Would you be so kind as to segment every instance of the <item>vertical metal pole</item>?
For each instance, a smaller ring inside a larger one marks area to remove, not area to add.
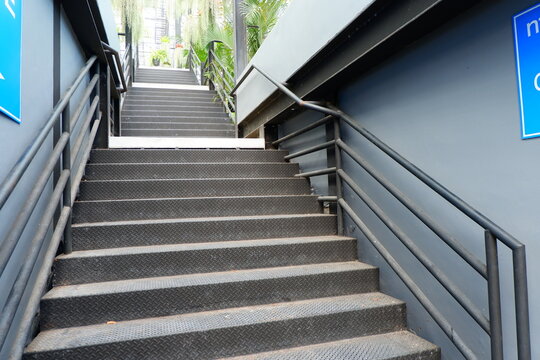
[[[248,62],[247,45],[247,33],[244,16],[240,10],[240,5],[244,0],[233,0],[234,10],[234,29],[235,67],[235,79],[239,78],[242,72],[246,67]]]
[[[94,147],[101,148],[108,148],[108,141],[110,122],[110,71],[106,63],[100,63],[98,68],[100,74],[99,89],[100,105],[99,107],[102,115],[102,119],[99,126],[94,142]]]
[[[71,207],[72,203],[71,200],[71,148],[70,137],[68,139],[62,154],[62,170],[68,170],[70,173],[66,184],[63,191],[63,206]],[[64,230],[64,253],[69,255],[72,251],[72,226],[71,228],[72,217],[71,210]],[[62,130],[66,133],[71,134],[70,104],[68,103],[62,114]]]
[[[485,229],[485,240],[486,258],[488,281],[488,300],[489,310],[490,330],[491,352],[491,360],[503,360],[503,346],[502,327],[501,304],[498,255],[497,244],[497,240],[491,232]]]
[[[216,74],[214,73],[214,69],[212,66],[213,60],[214,62],[213,55],[214,47],[214,43],[213,41],[209,43],[208,47],[207,68],[210,73],[209,78],[208,76],[209,82],[209,90],[215,90],[215,83]]]
[[[53,86],[52,90],[53,98],[53,108],[60,101],[61,93],[61,36],[60,32],[61,12],[61,0],[54,0],[53,24]],[[54,147],[57,143],[61,134],[61,121],[56,121],[53,127],[53,142],[52,147]],[[60,176],[61,165],[59,160],[54,169],[53,176],[53,188],[55,187]],[[53,224],[56,224],[60,216],[61,208],[60,203],[59,203],[54,215]]]
[[[336,142],[341,139],[340,130],[340,118],[336,117],[333,122],[334,126],[334,140],[336,141],[335,148],[335,157],[336,175],[335,179],[336,183],[337,207],[336,209],[337,219],[338,235],[343,235],[344,231],[343,218],[343,211],[341,206],[339,200],[343,198],[342,182],[340,176],[338,172],[342,167],[341,150]]]
[[[531,360],[530,330],[529,319],[528,293],[525,246],[522,246],[513,250],[514,278],[514,288],[515,296],[516,318],[518,357],[519,360]]]
[[[336,153],[334,147],[331,147],[326,150],[326,158],[327,168],[336,167]],[[332,195],[337,194],[336,181],[336,173],[331,173],[327,175],[328,187],[328,195]],[[335,137],[335,128],[333,122],[327,122],[325,125],[326,141],[332,141]],[[330,212],[333,214],[337,213],[337,202],[328,202]]]

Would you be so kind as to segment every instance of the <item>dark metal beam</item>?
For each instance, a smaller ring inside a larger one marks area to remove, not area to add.
[[[337,88],[383,62],[413,42],[433,31],[448,21],[482,0],[405,0],[399,1],[377,0],[340,33],[323,49],[287,80],[290,89],[304,99],[315,99],[320,100],[332,98]],[[244,134],[248,134],[267,123],[279,123],[291,109],[295,107],[293,101],[276,91],[240,124]]]

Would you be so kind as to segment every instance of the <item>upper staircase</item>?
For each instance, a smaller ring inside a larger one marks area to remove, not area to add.
[[[292,359],[440,359],[439,348],[407,331],[405,303],[379,292],[378,268],[357,261],[356,239],[336,235],[336,216],[323,211],[306,178],[295,176],[299,171],[298,165],[284,160],[285,151],[271,150],[116,149],[93,149],[73,212],[73,252],[56,258],[52,288],[41,301],[40,332],[26,350],[24,359]],[[123,131],[137,130],[136,123],[167,124],[180,127],[140,128],[142,135],[167,131],[164,137],[182,130],[181,136],[196,136],[204,131],[229,131],[206,128],[209,124],[222,125],[217,117],[199,116],[199,120],[174,106],[197,107],[200,112],[215,113],[209,97],[197,97],[188,92],[175,94],[176,100],[167,99],[162,90],[139,90],[132,88],[125,109]],[[193,128],[181,128],[185,124],[200,125]]]

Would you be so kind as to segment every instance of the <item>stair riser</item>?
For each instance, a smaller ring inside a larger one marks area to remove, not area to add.
[[[150,128],[146,129],[121,129],[121,136],[155,137],[205,137],[228,138],[235,138],[235,131],[219,131],[221,130],[212,131],[193,129],[189,130],[169,129],[155,129]]]
[[[157,336],[135,341],[110,343],[106,345],[97,345],[71,349],[67,351],[55,351],[39,354],[26,354],[24,359],[56,360],[60,359],[97,360],[116,360],[120,357],[124,360],[140,360],[149,359],[172,360],[179,359],[196,360],[235,356],[324,342],[401,330],[405,328],[405,309],[403,305],[391,306],[319,316],[241,326],[230,328],[226,327],[204,332],[198,332],[162,337]],[[219,346],[209,346],[209,344],[219,344]],[[186,345],[178,348],[178,344]]]
[[[212,130],[233,131],[234,135],[234,126],[231,122],[230,124],[225,123],[221,124],[203,123],[181,123],[161,122],[155,121],[153,122],[122,122],[121,126],[122,130],[129,130],[146,129],[150,128],[155,129],[164,129],[183,130],[187,130],[197,128],[202,128],[208,130]]]
[[[179,117],[188,116],[211,117],[215,117],[226,118],[226,115],[223,110],[210,111],[206,110],[199,110],[193,111],[185,110],[187,111],[177,110],[143,110],[132,110],[122,111],[122,117],[137,116],[164,116]]]
[[[352,261],[356,259],[356,240],[351,240],[330,241],[307,243],[213,249],[126,255],[70,259],[60,259],[55,262],[54,282],[56,286],[108,281],[199,273],[261,268],[267,267],[290,266],[320,263]]]
[[[321,211],[316,196],[305,196],[303,197],[247,198],[227,198],[191,199],[166,200],[162,199],[147,201],[80,202],[75,205],[73,211],[73,223],[79,223],[109,221],[185,218],[208,217],[239,216],[283,214],[296,214],[317,213]]]
[[[282,161],[287,152],[285,151],[255,151],[245,150],[241,151],[235,150],[223,150],[219,151],[215,150],[112,150],[95,150],[91,152],[90,163],[166,163],[217,162],[278,162]]]
[[[225,163],[213,164],[198,163],[198,164],[187,163],[185,164],[90,164],[86,168],[85,178],[88,180],[121,180],[144,179],[196,179],[219,178],[261,178],[284,177],[291,177],[299,172],[298,164],[288,163],[259,163],[255,165],[248,163],[229,164]]]
[[[219,111],[223,111],[223,105],[219,103],[215,103],[210,101],[206,103],[195,104],[187,102],[184,104],[154,104],[148,103],[144,104],[136,103],[130,103],[124,104],[123,111],[155,110],[170,110],[197,111],[212,110]]]
[[[185,85],[192,85],[199,86],[198,82],[194,79],[160,79],[144,77],[135,77],[135,82],[146,83],[168,84]]]
[[[73,226],[73,250],[85,250],[137,246],[147,246],[157,244],[170,244],[225,241],[289,237],[336,235],[335,217],[331,216],[323,217],[294,217],[254,219],[222,220],[170,222],[147,224],[134,224],[103,226]]]
[[[221,103],[213,101],[214,97],[202,98],[195,98],[191,100],[172,98],[168,100],[153,100],[142,96],[136,98],[129,95],[128,96],[123,106],[129,106],[133,105],[138,106],[180,106],[184,105],[191,106],[202,106],[206,105],[223,106]]]
[[[207,180],[165,180],[157,182],[147,181],[111,181],[81,182],[79,200],[135,199],[161,198],[172,197],[201,197],[224,196],[245,196],[268,195],[305,195],[310,194],[310,188],[307,180],[302,178],[293,178],[289,179],[229,179]]]
[[[110,320],[121,321],[164,316],[246,306],[316,298],[374,292],[378,290],[378,271],[374,268],[370,269],[260,280],[243,281],[228,283],[208,284],[171,288],[81,297],[43,300],[41,306],[41,329],[49,329],[105,323]]]
[[[223,125],[224,124],[228,125],[232,124],[230,119],[225,117],[198,117],[194,116],[184,117],[164,117],[166,116],[159,117],[137,116],[132,116],[126,117],[122,116],[122,123],[126,122],[133,123],[137,123],[141,122],[145,123],[150,122],[169,123],[173,124],[200,123],[210,123]]]
[[[155,97],[172,95],[174,96],[183,95],[206,96],[204,97],[213,96],[217,96],[217,92],[215,91],[187,89],[166,89],[144,88],[132,88],[128,90],[128,95],[142,95]]]
[[[166,82],[177,82],[181,84],[184,83],[197,83],[197,79],[193,76],[188,76],[168,75],[170,76],[164,75],[157,75],[135,74],[135,82],[159,82],[157,83]]]
[[[193,100],[200,101],[212,102],[219,97],[217,94],[206,91],[170,91],[153,92],[147,91],[134,91],[134,89],[130,89],[127,96],[126,100],[129,101],[189,101]]]

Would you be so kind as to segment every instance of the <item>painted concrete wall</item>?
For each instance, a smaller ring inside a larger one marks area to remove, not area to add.
[[[0,177],[0,181],[4,180],[13,166],[36,136],[50,115],[53,107],[53,0],[23,1],[22,68],[22,121],[19,125],[0,114]],[[7,203],[0,211],[0,237],[3,241],[29,193],[32,189],[52,149],[52,136],[50,136],[43,145],[21,181]],[[0,310],[4,306],[11,287],[25,258],[24,253],[27,248],[51,193],[52,183],[43,194],[8,266],[0,278]],[[85,61],[84,56],[78,45],[65,16],[61,17],[61,93],[63,94],[75,79]],[[74,110],[82,92],[77,91],[70,106]],[[0,354],[0,358],[5,358],[5,354]]]
[[[313,0],[293,0],[251,61],[279,81],[285,81],[299,69],[307,60],[313,56],[371,4],[374,0],[341,0],[338,7],[333,1],[317,1],[315,6]],[[238,90],[237,114],[239,123],[245,119],[257,106],[274,92],[275,87],[259,74],[252,73],[249,78]]]
[[[474,8],[380,65],[368,74],[345,83],[338,96],[338,105],[374,134],[524,243],[527,247],[533,358],[540,358],[540,309],[535,301],[540,295],[540,284],[536,279],[540,264],[536,259],[540,253],[539,235],[540,192],[538,188],[540,139],[520,140],[520,122],[512,27],[512,16],[537,2],[531,0],[489,1]],[[344,169],[417,244],[487,316],[488,311],[486,282],[400,204],[349,157],[344,156]],[[348,126],[342,125],[342,135],[344,140],[441,224],[479,258],[484,260],[484,239],[483,230],[390,160]],[[392,253],[454,327],[480,359],[489,359],[489,338],[349,188],[345,187],[345,197],[377,237]],[[461,355],[352,221],[346,220],[346,232],[359,238],[359,256],[361,260],[381,267],[381,290],[407,302],[409,326],[415,333],[443,347],[443,359],[461,359]],[[504,246],[500,246],[505,346],[506,359],[516,359],[511,254]],[[315,131],[282,146],[294,151],[322,140],[324,135]],[[327,160],[321,152],[296,159],[303,169],[323,168]],[[282,136],[316,119],[307,114],[279,125]],[[316,185],[315,189],[324,193],[324,188]]]

